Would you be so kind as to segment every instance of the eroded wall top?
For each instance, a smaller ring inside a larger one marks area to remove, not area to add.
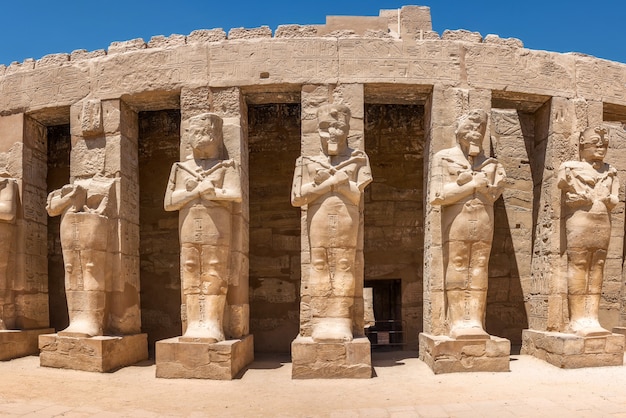
[[[329,16],[325,25],[280,25],[274,33],[267,27],[251,29],[235,28],[227,33],[221,29],[197,30],[188,35],[155,36],[148,42],[138,39],[112,43],[107,50],[88,51],[78,50],[68,54],[51,54],[37,60],[30,59],[7,66],[0,65],[0,116],[26,111],[42,123],[50,125],[63,122],[67,112],[54,112],[89,96],[104,99],[121,97],[138,111],[178,107],[178,94],[182,86],[242,87],[277,93],[297,90],[300,84],[340,83],[399,84],[423,86],[439,85],[492,90],[495,97],[523,95],[534,96],[582,97],[619,106],[626,106],[626,65],[575,53],[566,54],[525,49],[521,41],[461,30],[447,31],[440,35],[432,31],[429,7],[405,6],[397,10],[382,10],[378,17],[349,17]]]

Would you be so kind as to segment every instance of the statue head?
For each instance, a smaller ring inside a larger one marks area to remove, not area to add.
[[[488,116],[486,112],[480,109],[474,109],[459,118],[457,124],[457,128],[455,132],[457,142],[465,154],[471,156],[476,156],[482,153],[482,142],[485,135]]]
[[[318,122],[318,132],[320,136],[322,150],[327,155],[341,155],[347,148],[347,138],[349,131],[349,123],[351,115],[350,109],[347,106],[339,104],[328,104],[320,107],[317,112]]]
[[[222,129],[223,121],[218,115],[211,113],[203,113],[189,119],[187,128],[185,129],[185,133],[194,153],[194,156],[201,158],[219,158],[222,152],[223,142]]]
[[[590,163],[603,161],[606,155],[609,143],[608,134],[608,130],[603,127],[599,126],[597,127],[590,127],[581,132],[579,139],[579,151],[580,159]]]

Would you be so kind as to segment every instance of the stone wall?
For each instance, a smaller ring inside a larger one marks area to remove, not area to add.
[[[364,242],[365,280],[401,279],[401,318],[403,330],[403,340],[406,348],[416,349],[418,334],[422,329],[423,204],[424,146],[424,107],[420,105],[395,105],[365,104],[365,150],[369,156],[374,180],[365,192],[365,219]]]
[[[163,205],[164,196],[172,164],[178,160],[180,137],[180,110],[164,110],[139,113],[139,179],[140,201],[140,265],[142,332],[147,332],[150,347],[158,340],[181,335],[181,291],[179,261],[178,212],[165,212]]]
[[[290,195],[295,161],[300,152],[300,104],[269,104],[249,106],[250,199],[250,278],[251,332],[255,337],[255,351],[289,352],[291,341],[298,335],[300,299],[300,210],[291,206]]]

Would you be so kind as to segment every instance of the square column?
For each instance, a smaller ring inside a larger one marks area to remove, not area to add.
[[[139,294],[139,212],[137,146],[138,129],[137,114],[121,100],[87,99],[71,106],[70,117],[72,145],[70,159],[70,184],[87,189],[86,209],[82,213],[100,213],[99,222],[107,224],[106,251],[99,250],[92,267],[79,265],[82,272],[91,267],[96,284],[86,274],[66,276],[66,289],[70,314],[70,328],[39,339],[41,366],[68,368],[93,371],[107,371],[135,363],[148,358],[147,335],[141,333]],[[96,312],[101,319],[101,334],[84,335],[83,330],[76,332],[72,320],[72,311],[80,315],[85,309]],[[71,250],[85,247],[83,251],[95,251],[94,244],[85,244],[81,238],[75,238],[77,247],[63,246],[63,233],[72,227],[81,229],[84,225],[64,224],[62,220],[61,231],[65,265],[71,261],[65,259],[66,253],[71,256]],[[93,354],[97,367],[93,366],[91,360],[82,359],[85,352]],[[96,340],[105,348],[95,350],[92,346]],[[94,208],[90,206],[96,199],[102,199]],[[70,271],[75,272],[78,267],[73,265]],[[74,222],[86,222],[77,217]]]
[[[0,361],[38,353],[37,340],[40,334],[54,332],[49,328],[47,258],[47,216],[45,212],[47,143],[45,127],[23,113],[0,117],[0,245],[4,246],[0,251],[0,324]]]
[[[372,374],[370,344],[364,333],[363,272],[364,265],[363,254],[363,214],[364,202],[362,192],[358,209],[358,226],[355,256],[351,269],[354,276],[354,291],[343,299],[337,296],[337,290],[324,291],[312,278],[312,261],[315,257],[311,250],[308,220],[309,205],[302,205],[301,271],[302,276],[301,287],[300,334],[292,343],[293,378],[370,378]],[[329,104],[346,105],[350,110],[349,129],[347,140],[349,149],[364,151],[363,125],[364,121],[364,103],[363,84],[341,84],[339,85],[304,85],[301,92],[302,114],[302,142],[301,147],[302,159],[318,158],[321,149],[318,110]],[[314,338],[314,329],[324,316],[329,316],[332,320],[349,321],[352,334],[351,341],[324,341]],[[339,251],[329,243],[326,252]],[[340,301],[341,307],[334,306],[332,300]],[[328,265],[329,271],[334,268],[337,276],[337,266]],[[294,191],[298,180],[297,173],[294,177]],[[336,241],[342,241],[346,237],[337,237]],[[328,156],[328,161],[332,163],[332,159]],[[334,317],[344,315],[341,319]]]

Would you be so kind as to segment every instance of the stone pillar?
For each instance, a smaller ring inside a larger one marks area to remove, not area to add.
[[[1,243],[3,247],[0,251],[3,255],[0,260],[0,361],[38,353],[38,335],[53,332],[49,327],[47,273],[47,217],[45,212],[47,147],[45,127],[23,114],[0,116],[0,200],[2,211],[0,223]]]
[[[320,295],[314,295],[310,281],[311,255],[307,221],[307,205],[302,206],[301,219],[301,270],[302,274],[301,287],[300,332],[298,336],[292,343],[292,378],[370,378],[372,374],[370,344],[364,333],[363,275],[364,268],[363,253],[363,214],[364,202],[362,194],[359,206],[359,221],[355,261],[353,267],[355,281],[349,314],[352,327],[352,341],[326,342],[314,341],[312,336],[313,332],[314,311],[321,309],[316,302]],[[363,125],[364,121],[364,103],[363,84],[345,84],[343,85],[304,85],[301,92],[301,127],[302,133],[301,156],[316,156],[320,154],[320,136],[318,132],[318,109],[325,104],[344,104],[350,109],[351,115],[349,122],[348,147],[355,150],[364,151]]]
[[[596,126],[602,123],[602,106],[600,102],[553,97],[548,107],[540,110],[538,131],[546,133],[545,155],[534,242],[532,266],[531,292],[528,305],[529,315],[529,330],[523,330],[521,353],[535,356],[561,368],[593,367],[623,364],[624,336],[615,334],[600,336],[579,336],[568,331],[569,319],[568,304],[567,261],[565,234],[565,219],[562,213],[562,192],[557,186],[557,171],[562,162],[578,160],[578,142],[580,133],[589,126]],[[613,270],[621,271],[621,249],[618,255],[615,246],[622,247],[611,239],[605,270],[605,282],[607,274],[619,277]],[[617,221],[621,228],[623,233],[623,221]],[[612,229],[617,230],[614,222]],[[616,214],[610,216],[615,220]]]
[[[40,362],[44,366],[103,372],[135,363],[148,358],[147,335],[141,333],[139,293],[139,209],[137,147],[138,130],[137,114],[120,99],[101,100],[97,99],[86,99],[71,106],[70,119],[72,146],[70,160],[70,184],[87,185],[96,181],[100,184],[111,184],[107,203],[108,225],[109,233],[105,259],[106,265],[104,292],[104,307],[97,306],[105,311],[101,335],[88,336],[63,331],[58,334],[42,336],[39,341],[41,351]],[[70,329],[72,323],[70,314]]]
[[[190,118],[209,112],[216,114],[223,120],[222,132],[226,159],[232,160],[239,166],[242,192],[241,202],[232,202],[230,259],[228,271],[229,279],[223,322],[225,341],[214,342],[193,341],[187,338],[176,337],[156,342],[156,376],[164,378],[195,378],[229,380],[233,378],[254,359],[253,336],[249,334],[249,299],[248,295],[249,253],[248,249],[249,243],[248,231],[249,219],[248,202],[249,200],[247,130],[247,108],[240,88],[220,88],[196,87],[181,89],[181,133],[180,158],[183,162],[191,155],[192,149],[185,134]],[[187,319],[183,316],[183,334],[187,327]]]
[[[431,96],[426,106],[426,130],[425,165],[428,169],[425,178],[425,195],[424,280],[424,332],[419,335],[419,356],[436,374],[452,372],[479,371],[509,371],[510,343],[507,339],[491,336],[487,339],[455,339],[448,336],[450,329],[447,320],[447,305],[444,278],[445,264],[443,248],[442,219],[442,207],[431,204],[431,183],[433,179],[433,157],[437,152],[456,146],[455,133],[458,118],[473,109],[482,109],[488,113],[491,109],[491,91],[458,88],[439,85],[435,85]],[[482,145],[485,153],[488,157],[490,148],[490,129],[488,123]]]

